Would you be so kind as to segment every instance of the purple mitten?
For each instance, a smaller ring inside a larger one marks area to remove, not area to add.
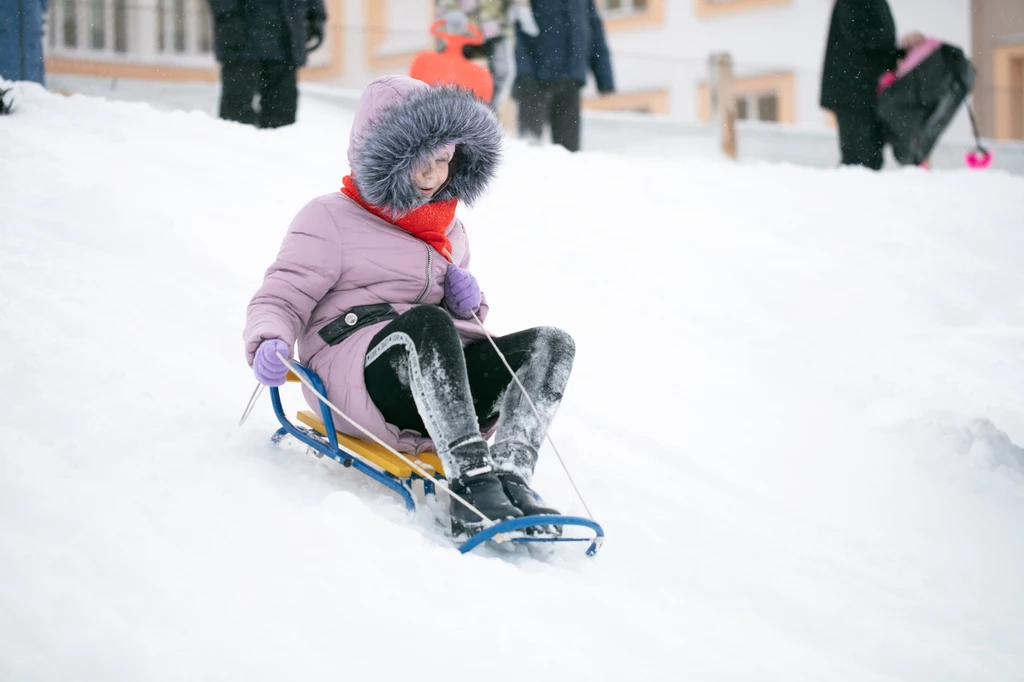
[[[279,339],[267,339],[260,344],[254,357],[253,370],[257,379],[261,384],[269,386],[280,386],[284,384],[288,370],[286,366],[277,356],[278,351],[284,357],[289,357],[289,349],[286,343]]]
[[[462,270],[452,262],[448,267],[445,280],[445,286],[444,301],[449,311],[455,316],[461,319],[469,319],[473,313],[477,312],[481,304],[481,291],[475,278],[468,270]]]

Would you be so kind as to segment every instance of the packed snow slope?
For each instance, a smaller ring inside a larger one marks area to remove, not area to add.
[[[521,552],[460,555],[423,515],[410,517],[392,494],[295,446],[268,443],[276,424],[266,395],[244,427],[236,424],[254,383],[241,349],[245,309],[295,212],[310,198],[341,186],[350,120],[323,105],[304,103],[298,126],[262,132],[195,113],[162,113],[143,105],[53,95],[25,85],[14,116],[0,118],[0,675],[3,681],[571,680],[1008,682],[1024,674],[1024,289],[1024,179],[983,172],[819,170],[686,159],[637,159],[509,144],[498,182],[476,209],[459,208],[472,236],[475,272],[493,305],[489,325],[496,334],[545,323],[569,330],[579,345],[574,376],[552,434],[609,541],[593,561],[575,547],[545,562]],[[550,449],[545,449],[535,483],[548,500],[570,513],[583,512]]]

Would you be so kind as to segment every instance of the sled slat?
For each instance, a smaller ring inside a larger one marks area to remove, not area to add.
[[[411,477],[414,473],[410,466],[377,444],[359,439],[337,432],[337,438],[340,445],[368,460],[377,466],[398,478],[403,479]],[[438,456],[434,453],[425,452],[418,455],[406,455],[429,473],[435,473],[443,476],[443,467]],[[321,434],[326,436],[326,430],[323,421],[311,411],[299,411],[296,419]]]

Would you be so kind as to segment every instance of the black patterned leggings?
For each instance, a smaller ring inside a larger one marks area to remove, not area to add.
[[[541,418],[540,422],[487,339],[463,346],[449,313],[438,306],[418,306],[389,323],[374,337],[367,352],[364,376],[369,395],[389,424],[430,436],[451,480],[479,462],[465,462],[459,457],[460,445],[480,440],[480,430],[497,421],[497,428],[489,462],[497,469],[514,473],[530,481],[544,434],[559,406],[571,371],[575,350],[573,339],[566,333],[553,327],[537,327],[493,339],[533,399]]]

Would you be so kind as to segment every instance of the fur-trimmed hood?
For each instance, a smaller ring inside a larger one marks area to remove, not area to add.
[[[357,108],[350,140],[348,156],[355,182],[361,195],[368,203],[385,209],[397,216],[405,215],[431,201],[458,199],[471,205],[479,198],[495,175],[501,157],[502,133],[500,123],[491,109],[467,90],[454,86],[432,86],[405,76],[386,76],[373,81],[364,91]],[[449,143],[455,143],[454,172],[445,188],[430,200],[424,199],[412,182],[413,170],[428,160],[432,152]]]

